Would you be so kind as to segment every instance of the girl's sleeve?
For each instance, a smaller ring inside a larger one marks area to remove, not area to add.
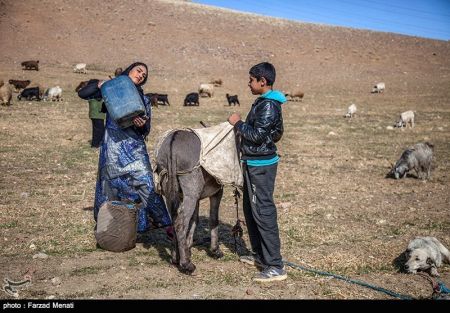
[[[144,95],[143,97],[145,109],[146,109],[146,114],[148,118],[146,122],[143,127],[139,128],[135,127],[136,130],[146,139],[146,138],[150,132],[151,128],[151,108],[150,101],[148,97]]]
[[[88,100],[92,99],[101,100],[102,98],[101,90],[98,88],[98,84],[99,80],[97,79],[91,79],[86,86],[78,91],[78,96],[84,100]]]

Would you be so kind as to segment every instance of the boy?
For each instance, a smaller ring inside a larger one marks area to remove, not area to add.
[[[244,180],[243,209],[248,230],[253,256],[241,256],[240,261],[257,266],[261,271],[253,280],[260,282],[280,281],[287,278],[280,251],[280,242],[276,208],[274,203],[273,196],[278,160],[277,149],[275,143],[281,139],[283,132],[283,124],[281,104],[287,101],[285,97],[281,92],[272,89],[276,75],[275,67],[266,61],[252,67],[249,72],[250,78],[248,85],[253,95],[260,95],[253,104],[245,122],[241,121],[240,114],[234,113],[228,118],[228,122],[233,126],[241,138],[241,160],[243,164]]]
[[[99,148],[104,135],[105,129],[105,124],[106,114],[101,111],[102,109],[103,101],[95,99],[88,99],[89,107],[89,117],[92,123],[92,133],[91,148]]]

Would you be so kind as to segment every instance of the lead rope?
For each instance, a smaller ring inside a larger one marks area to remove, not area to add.
[[[288,261],[283,261],[284,264],[291,267],[295,269],[306,271],[325,276],[328,276],[345,281],[350,283],[359,285],[380,292],[382,292],[391,296],[397,298],[404,300],[414,300],[414,298],[408,295],[403,295],[387,289],[380,287],[358,280],[352,279],[348,277],[324,271],[318,270],[308,267],[304,267]]]
[[[237,237],[238,239],[238,237],[242,239],[243,235],[243,229],[241,225],[241,224],[245,226],[245,222],[239,219],[239,203],[240,193],[237,188],[235,188],[233,194],[234,194],[236,211],[236,223],[233,227],[231,231],[234,239],[234,243],[235,249],[234,253],[238,254],[237,245],[241,246],[238,242]]]
[[[449,300],[450,298],[450,289],[446,287],[444,283],[439,281],[434,280],[431,276],[426,273],[422,272],[419,272],[418,275],[424,278],[429,281],[432,287],[433,291],[431,298],[431,299],[438,300]]]

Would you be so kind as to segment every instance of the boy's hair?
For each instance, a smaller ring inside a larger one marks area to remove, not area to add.
[[[270,63],[266,62],[263,62],[256,65],[255,65],[250,69],[249,74],[257,79],[257,81],[260,81],[263,76],[266,80],[268,86],[272,86],[274,84],[276,76],[276,71],[274,66]]]

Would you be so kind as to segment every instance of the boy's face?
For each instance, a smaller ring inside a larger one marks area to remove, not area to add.
[[[264,86],[266,86],[266,81],[264,77],[263,77],[258,81],[255,77],[250,75],[249,77],[249,81],[248,85],[253,95],[257,95],[265,93],[264,92]]]

